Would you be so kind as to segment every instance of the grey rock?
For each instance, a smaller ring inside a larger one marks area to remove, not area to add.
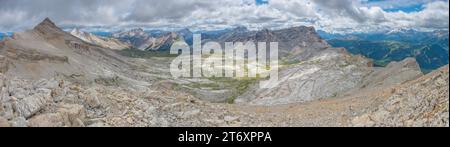
[[[18,111],[19,116],[24,116],[22,117],[28,118],[32,116],[44,108],[48,102],[49,103],[51,100],[51,91],[47,89],[42,89],[36,92],[40,92],[38,93],[27,97],[17,101],[16,105],[15,106],[17,113]]]
[[[10,124],[9,124],[7,119],[0,116],[0,127],[10,127]]]
[[[26,119],[23,117],[16,117],[11,120],[10,121],[11,127],[28,127],[28,123]]]
[[[30,128],[31,127],[62,127],[64,126],[63,121],[64,123],[63,119],[60,114],[54,113],[49,113],[47,114],[43,114],[35,116],[28,120]]]
[[[66,125],[70,126],[79,127],[84,126],[84,121],[86,117],[85,110],[83,106],[82,105],[72,104],[62,104],[58,110],[58,112],[62,117]]]

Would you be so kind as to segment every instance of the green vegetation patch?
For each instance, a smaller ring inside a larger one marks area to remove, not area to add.
[[[125,49],[123,50],[118,50],[117,52],[121,55],[134,58],[144,58],[161,57],[176,57],[179,55],[175,54],[170,54],[169,52],[153,51],[144,51],[137,49]]]

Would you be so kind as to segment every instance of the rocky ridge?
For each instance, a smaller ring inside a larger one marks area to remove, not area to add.
[[[75,28],[69,33],[87,42],[92,44],[102,46],[100,47],[107,48],[117,50],[127,49],[131,48],[131,46],[116,39],[112,38],[101,37],[87,32],[83,32],[76,28]]]

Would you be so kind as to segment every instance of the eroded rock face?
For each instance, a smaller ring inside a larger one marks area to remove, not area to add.
[[[236,99],[238,103],[246,103],[256,105],[270,105],[285,104],[301,102],[306,102],[321,99],[337,97],[343,95],[350,95],[354,92],[363,89],[369,89],[379,87],[388,87],[400,84],[417,78],[423,75],[416,61],[412,57],[400,62],[394,62],[383,68],[378,68],[372,67],[372,62],[360,56],[349,55],[344,49],[329,48],[308,59],[307,61],[292,65],[286,68],[282,68],[279,74],[279,80],[277,87],[270,89],[260,89],[258,85],[254,85],[252,89]]]
[[[284,104],[300,102],[305,102],[315,100],[322,98],[336,97],[339,94],[355,88],[363,81],[363,78],[371,72],[371,67],[366,66],[369,60],[361,60],[346,54],[341,54],[334,50],[331,49],[323,52],[307,61],[282,70],[280,72],[278,86],[271,89],[260,89],[258,84],[254,88],[254,89],[239,97],[237,101],[241,103],[246,101],[251,104],[262,105],[269,105]]]
[[[366,114],[356,117],[351,121],[354,126],[406,126],[410,127],[431,126],[449,127],[449,93],[448,89],[449,85],[449,69],[448,65],[440,69],[413,81],[405,83],[395,90],[394,94],[382,105],[375,110],[367,112]]]
[[[319,52],[328,48],[331,46],[319,36],[313,27],[299,26],[301,27],[294,27],[285,29],[277,30],[270,30],[266,29],[259,31],[249,31],[244,28],[237,28],[230,32],[222,36],[215,41],[222,42],[245,42],[249,41],[260,42],[279,42],[279,57],[284,60],[291,61],[304,61],[311,57],[315,56]]]

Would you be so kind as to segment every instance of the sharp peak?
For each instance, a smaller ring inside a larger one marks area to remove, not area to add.
[[[62,29],[61,29],[52,21],[47,17],[48,18],[46,18],[40,23],[34,27],[34,30],[47,30],[51,29],[53,30],[62,31]]]
[[[42,22],[38,24],[38,26],[43,25],[47,25],[56,26],[54,22],[51,20],[49,19],[51,18],[46,17]]]
[[[80,32],[82,31],[78,28],[77,27],[73,28],[71,32]]]
[[[44,21],[51,22],[52,22],[49,17],[47,17],[42,21],[46,22]]]

